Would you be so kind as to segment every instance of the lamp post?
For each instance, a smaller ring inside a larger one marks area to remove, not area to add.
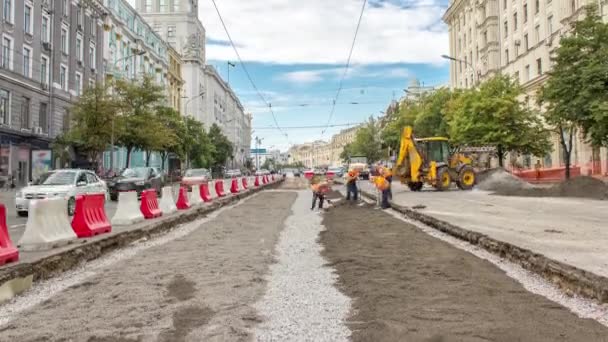
[[[230,67],[236,67],[236,64],[233,63],[229,61],[227,63],[227,84],[230,85]]]
[[[205,95],[205,91],[202,91],[201,93],[195,96],[190,98],[185,102],[184,106],[184,110],[186,115],[190,115],[188,113],[188,104],[194,100]]]
[[[111,149],[110,168],[113,172],[114,168],[115,150],[115,122],[114,117],[113,115],[111,125],[112,123],[111,132]],[[140,50],[142,51],[138,51],[133,54],[126,56],[116,60],[113,64],[113,68],[116,68],[119,62],[121,62],[133,57],[138,56],[140,56],[146,53],[144,50]]]
[[[442,58],[456,62],[462,62],[469,66],[473,72],[474,73],[473,78],[474,83],[476,86],[479,80],[476,69],[475,68],[470,62],[463,60],[447,55],[441,55]]]

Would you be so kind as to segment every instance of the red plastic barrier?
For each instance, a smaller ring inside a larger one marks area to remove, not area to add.
[[[275,180],[275,175],[274,174],[271,176],[272,178],[273,183]]]
[[[140,209],[142,213],[146,219],[150,219],[162,216],[162,212],[159,207],[157,197],[156,190],[152,189],[142,191],[141,198],[141,202]]]
[[[268,176],[264,175],[262,177],[262,184],[265,184],[263,185],[267,184],[268,180],[267,181],[267,177]]]
[[[209,190],[208,183],[202,183],[200,186],[200,195],[204,202],[211,202],[212,200]]]
[[[560,167],[556,168],[548,168],[537,170],[533,169],[529,170],[513,170],[512,173],[517,176],[529,182],[534,183],[546,183],[557,182],[565,180],[565,167]],[[570,172],[572,177],[581,176],[581,168],[578,166],[572,166]]]
[[[71,225],[78,238],[83,238],[111,232],[111,225],[106,215],[105,208],[105,194],[89,194],[77,196],[75,204],[75,213]]]
[[[230,192],[234,194],[235,194],[239,192],[238,185],[238,180],[235,178],[233,178],[231,182]]]
[[[259,176],[256,176],[255,178],[254,185],[255,187],[259,187],[260,185],[260,183]]]
[[[215,182],[215,187],[216,193],[218,197],[223,197],[227,194],[224,193],[224,184],[223,180],[219,180]]]
[[[188,192],[186,186],[181,186],[179,192],[178,199],[176,203],[176,206],[178,210],[185,210],[190,208],[191,204],[189,203]]]
[[[326,174],[325,173],[327,179],[330,180],[334,178],[335,177],[335,173],[331,171],[327,171]]]
[[[4,204],[0,204],[0,266],[11,262],[15,262],[19,260],[19,251],[13,244],[8,233],[8,230],[6,222],[6,209]]]
[[[309,180],[313,178],[314,174],[314,172],[310,171],[305,171],[304,173],[304,177]]]
[[[247,178],[245,177],[242,178],[242,183],[243,189],[248,189],[248,187]]]

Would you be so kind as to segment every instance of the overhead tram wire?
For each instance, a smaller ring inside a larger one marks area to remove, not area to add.
[[[282,129],[314,129],[328,127],[341,127],[356,126],[361,124],[361,122],[357,123],[353,123],[337,124],[327,126],[323,125],[303,126],[298,126],[282,127]],[[254,127],[255,130],[273,129],[277,129],[273,126],[267,126],[263,127]]]
[[[281,128],[278,124],[275,114],[272,108],[272,104],[268,102],[261,92],[259,90],[252,78],[241,57],[236,46],[233,41],[217,5],[215,0],[211,0],[217,13],[221,23],[223,27],[233,49],[238,59],[240,64],[244,71],[249,81],[259,97],[268,107],[269,110],[272,115],[276,127],[287,139],[287,135]]]
[[[367,0],[364,0],[361,9],[357,25],[351,46],[347,61],[344,72],[340,80],[337,92],[334,99],[332,103],[332,107],[330,113],[326,126],[322,131],[322,135],[325,133],[333,117],[335,110],[336,103],[338,100],[341,91],[343,87],[344,78],[345,79],[349,69],[352,56],[356,42],[356,41],[362,20],[363,15],[365,11]]]

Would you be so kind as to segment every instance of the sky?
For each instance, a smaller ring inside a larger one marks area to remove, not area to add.
[[[331,136],[348,126],[325,127],[325,126],[361,123],[371,116],[378,117],[393,99],[400,99],[411,78],[416,78],[428,86],[447,85],[449,80],[449,63],[439,56],[449,53],[447,26],[440,20],[447,7],[447,0],[368,0],[352,55],[351,67],[346,75],[331,120],[330,115],[352,43],[363,0],[216,0],[217,5],[241,57],[255,85],[267,102],[272,105],[276,121],[248,79],[231,46],[211,0],[199,0],[199,17],[206,30],[207,63],[215,66],[226,80],[229,60],[237,65],[230,70],[230,83],[248,112],[253,114],[253,135],[264,139],[260,147],[286,151],[291,145],[319,139],[329,140]],[[324,128],[292,129],[300,126],[322,126]]]

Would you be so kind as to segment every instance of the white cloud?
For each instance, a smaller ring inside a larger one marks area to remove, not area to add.
[[[344,64],[350,47],[361,5],[361,0],[247,0],[223,0],[216,2],[243,59],[247,61],[287,64]],[[440,19],[446,8],[434,0],[406,3],[392,0],[388,2],[370,2],[364,15],[352,60],[354,64],[393,63],[443,63],[440,55],[448,52],[448,33]],[[199,15],[206,29],[207,38],[214,41],[221,41],[227,39],[211,1],[199,1]],[[232,48],[223,44],[207,44],[207,59],[230,60],[235,58]],[[317,74],[306,72],[291,76],[307,82],[316,80]]]
[[[330,68],[292,71],[284,73],[278,76],[277,79],[287,81],[298,84],[307,84],[314,83],[330,79],[337,79],[341,78],[344,72],[344,67],[339,68]],[[354,66],[348,69],[346,77],[347,79],[355,77],[362,78],[375,78],[379,77],[388,78],[406,78],[410,76],[409,70],[402,67],[390,67],[372,71],[367,68],[360,66]]]

